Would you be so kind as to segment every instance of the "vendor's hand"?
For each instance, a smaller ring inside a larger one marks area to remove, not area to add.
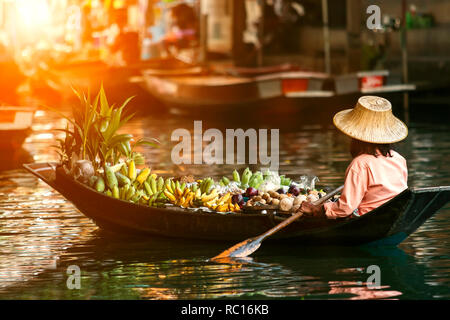
[[[303,201],[300,207],[299,211],[302,211],[306,216],[315,217],[325,217],[325,214],[324,209],[322,205],[315,205],[312,203],[307,201]]]
[[[312,203],[307,201],[303,201],[300,206],[300,207],[298,211],[300,211],[304,213],[304,215],[308,216],[312,216],[314,215],[315,207]]]

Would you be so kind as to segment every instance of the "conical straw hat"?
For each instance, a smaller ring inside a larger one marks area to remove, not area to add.
[[[364,96],[358,99],[355,109],[348,109],[337,113],[334,117],[333,122],[337,128],[350,137],[366,142],[380,144],[386,144],[398,142],[406,138],[408,134],[408,128],[404,123],[393,115],[391,103],[387,100],[383,98],[374,96]]]

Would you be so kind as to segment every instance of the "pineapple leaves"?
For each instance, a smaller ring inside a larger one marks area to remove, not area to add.
[[[91,160],[96,170],[108,163],[114,165],[118,163],[121,156],[125,157],[128,160],[133,159],[138,164],[144,164],[145,160],[142,154],[134,151],[135,147],[146,145],[156,147],[160,144],[158,140],[154,139],[147,140],[141,139],[132,144],[133,136],[129,134],[124,134],[118,133],[119,129],[129,121],[135,114],[125,114],[124,109],[135,96],[127,98],[118,108],[115,104],[109,105],[107,97],[102,83],[98,94],[92,99],[89,89],[86,95],[72,87],[72,90],[79,100],[80,105],[72,109],[72,117],[68,117],[61,112],[53,108],[45,106],[44,107],[58,114],[62,117],[66,119],[68,123],[65,129],[54,129],[65,133],[65,140],[57,139],[58,145],[55,146],[60,157],[62,163],[69,163],[71,158],[75,155],[85,159]]]

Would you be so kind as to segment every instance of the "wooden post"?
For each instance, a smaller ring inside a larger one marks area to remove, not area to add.
[[[207,30],[208,24],[208,15],[204,13],[202,13],[200,17],[200,34],[201,32],[200,41],[200,45],[201,49],[200,56],[200,60],[203,65],[207,65],[207,55],[208,49],[207,45],[208,41],[207,42],[208,34]]]
[[[198,0],[197,4],[198,6],[199,28],[199,55],[198,60],[199,64],[204,65],[206,65],[207,61],[207,38],[208,24],[207,26],[208,19],[206,9],[207,4],[205,0]]]
[[[361,68],[361,41],[360,37],[361,33],[361,27],[362,23],[361,18],[362,13],[361,0],[346,0],[346,13],[347,47],[347,60],[346,73],[358,72]]]
[[[322,9],[323,29],[324,51],[325,72],[328,74],[332,73],[331,72],[331,66],[330,47],[330,40],[329,29],[328,8],[328,4],[327,0],[322,0]]]
[[[245,54],[245,45],[243,41],[243,32],[246,27],[246,21],[245,2],[242,0],[232,0],[232,21],[231,25],[232,31],[232,54],[233,60],[235,65],[240,65],[243,59],[242,58]]]
[[[261,15],[258,27],[258,37],[259,47],[257,53],[257,64],[260,68],[263,64],[263,62],[264,54],[263,56],[264,40],[264,18],[265,0],[259,0],[258,2],[261,8]]]
[[[407,4],[407,0],[402,0],[402,18],[401,39],[402,61],[402,75],[404,84],[408,83],[408,63],[407,40],[407,29],[406,20]],[[404,119],[406,124],[409,125],[409,96],[408,92],[404,92],[403,95]]]

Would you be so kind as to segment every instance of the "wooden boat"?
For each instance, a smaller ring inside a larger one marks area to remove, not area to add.
[[[355,73],[340,75],[333,77],[334,87],[334,91],[336,95],[380,95],[387,94],[408,92],[416,90],[416,85],[412,84],[403,84],[400,78],[392,75],[388,70],[378,70],[374,71],[363,71]]]
[[[198,75],[203,74],[207,72],[206,68],[202,67],[202,66],[190,64],[175,58],[155,58],[150,60],[145,63],[145,67],[141,68],[141,73],[151,76],[179,76]]]
[[[190,113],[202,113],[206,111],[211,111],[218,112],[223,111],[228,112],[234,109],[239,109],[247,107],[262,100],[277,97],[279,94],[279,87],[278,83],[270,80],[264,81],[254,81],[250,78],[238,77],[223,75],[205,75],[166,77],[153,76],[145,73],[143,75],[146,87],[149,92],[168,107],[171,112],[179,114]]]
[[[219,73],[232,75],[235,76],[242,76],[247,77],[251,76],[253,77],[262,75],[278,73],[292,71],[301,71],[299,66],[287,63],[286,64],[276,65],[271,66],[253,67],[226,66],[218,66],[212,67],[214,71]]]
[[[66,175],[62,169],[50,164],[28,164],[23,167],[45,182],[69,200],[84,214],[95,222],[99,227],[110,230],[180,238],[237,241],[261,234],[282,221],[283,217],[276,214],[244,213],[223,214],[175,207],[157,208],[149,207],[109,197],[96,191]],[[274,236],[274,239],[307,244],[360,245],[369,243],[374,244],[397,245],[407,237],[450,200],[450,186],[432,188],[408,189],[382,206],[362,216],[336,220],[302,218]]]
[[[324,89],[327,75],[322,73],[298,71],[282,71],[275,69],[279,72],[260,73],[247,71],[234,73],[228,70],[221,72],[213,70],[209,73],[188,73],[175,75],[167,74],[163,75],[146,72],[142,72],[145,87],[149,93],[161,101],[168,107],[170,112],[177,114],[199,114],[214,110],[214,113],[228,113],[234,110],[241,112],[258,110],[269,106],[269,101],[293,95],[297,97],[327,97],[332,96],[332,92]]]
[[[0,149],[8,149],[15,150],[20,148],[24,141],[31,131],[31,127],[35,110],[35,109],[28,107],[6,106],[0,106]]]
[[[61,94],[63,99],[75,98],[71,87],[85,91],[97,92],[102,84],[107,92],[111,95],[114,100],[122,100],[133,94],[138,95],[147,94],[147,91],[142,90],[135,79],[141,77],[141,72],[148,74],[163,75],[167,73],[177,75],[180,70],[187,73],[197,73],[201,72],[201,68],[190,65],[173,58],[160,58],[137,62],[129,65],[111,65],[100,59],[80,60],[70,61],[48,66],[40,70],[42,75],[38,78],[47,81]]]
[[[340,75],[331,75],[319,72],[310,72],[298,70],[288,65],[279,67],[249,68],[213,68],[208,72],[202,71],[197,73],[187,70],[184,74],[178,71],[174,74],[167,73],[163,74],[145,72],[142,77],[144,87],[148,92],[166,105],[170,112],[177,114],[208,114],[213,115],[227,113],[234,110],[241,112],[258,110],[269,114],[276,110],[276,114],[285,113],[292,113],[301,110],[308,114],[310,109],[326,110],[330,113],[336,111],[344,105],[352,105],[357,98],[362,95],[378,95],[391,99],[401,97],[403,93],[416,90],[416,86],[412,84],[402,84],[401,79],[394,76],[387,70],[369,71]]]
[[[113,92],[122,85],[128,85],[128,78],[139,73],[138,66],[132,67],[111,66],[101,60],[84,60],[69,63],[50,66],[45,70],[46,78],[52,81],[55,87],[62,95],[64,99],[73,98],[74,96],[71,88],[73,87],[87,92],[88,88],[92,92],[97,92],[101,84],[109,91]]]

